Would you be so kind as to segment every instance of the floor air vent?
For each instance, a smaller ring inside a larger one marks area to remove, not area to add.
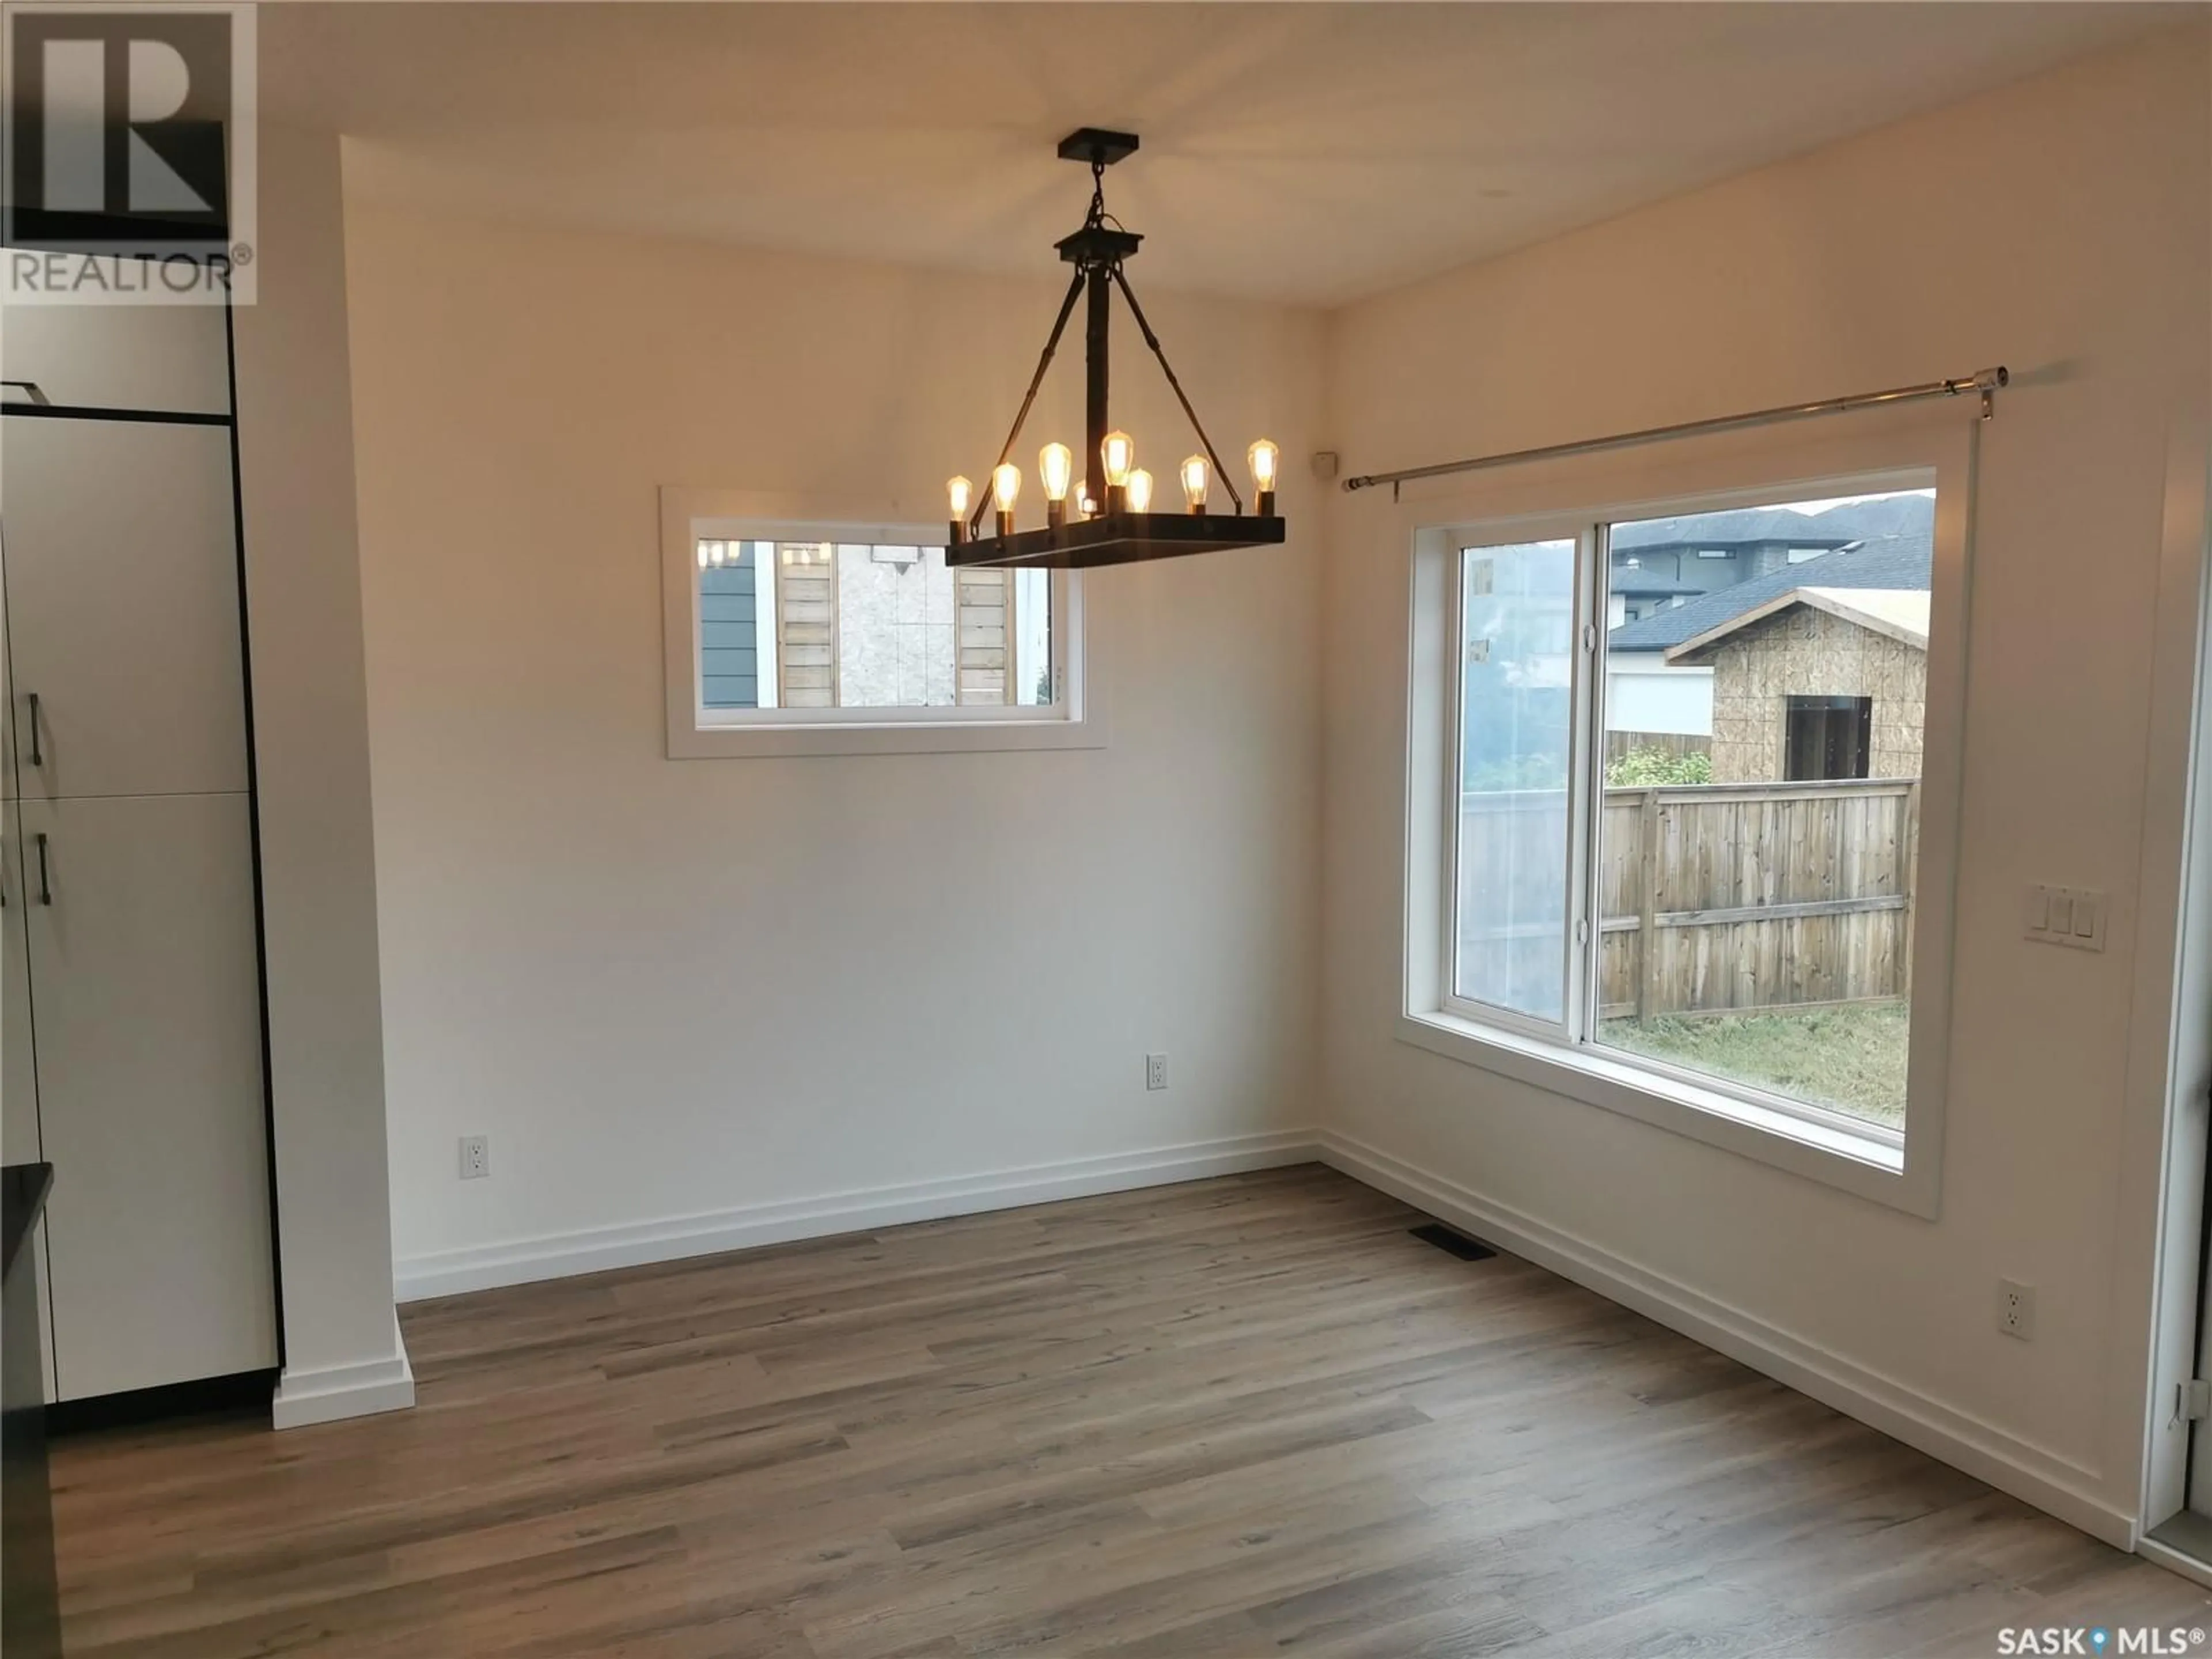
[[[1412,1236],[1465,1261],[1480,1261],[1494,1257],[1497,1253],[1492,1248],[1438,1223],[1433,1222],[1408,1230]]]

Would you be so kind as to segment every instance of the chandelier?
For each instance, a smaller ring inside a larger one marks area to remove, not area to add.
[[[1250,445],[1247,456],[1257,500],[1249,514],[1133,294],[1123,269],[1143,240],[1104,210],[1103,170],[1136,151],[1137,136],[1083,127],[1060,142],[1058,155],[1090,165],[1095,188],[1083,227],[1054,245],[1074,274],[981,501],[966,476],[949,480],[950,537],[945,556],[948,565],[1082,568],[1284,542],[1285,522],[1274,511],[1279,450],[1264,437]],[[1177,468],[1185,510],[1154,511],[1155,480],[1136,463],[1135,444],[1127,433],[1112,428],[1108,408],[1109,300],[1116,288],[1190,422],[1200,447]],[[1017,529],[1016,509],[1024,476],[1012,454],[1079,299],[1085,301],[1085,458],[1091,474],[1078,479],[1073,452],[1060,441],[1046,444],[1037,459],[1046,510],[1043,528]],[[1208,501],[1217,483],[1228,493],[1234,512],[1210,511]],[[995,535],[980,536],[987,507],[995,507]]]

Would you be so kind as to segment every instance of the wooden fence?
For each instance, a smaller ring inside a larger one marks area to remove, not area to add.
[[[1900,997],[1909,993],[1919,802],[1918,782],[1908,780],[1611,788],[1604,791],[1595,895],[1600,921],[1599,994],[1602,1018],[1700,1014]],[[1458,987],[1463,994],[1542,1012],[1558,994],[1565,901],[1566,799],[1558,791],[1465,794],[1461,815]]]

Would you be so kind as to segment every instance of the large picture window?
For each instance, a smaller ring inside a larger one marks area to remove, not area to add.
[[[1615,1094],[1620,1084],[1899,1168],[1911,1106],[1916,934],[1924,921],[1923,783],[1935,618],[1937,492],[1933,469],[1793,497],[1741,498],[1708,510],[1600,515],[1418,533],[1416,602],[1443,607],[1432,668],[1444,684],[1415,690],[1417,744],[1424,705],[1437,709],[1449,785],[1433,793],[1445,821],[1432,844],[1443,865],[1432,884],[1413,872],[1409,894],[1435,893],[1437,944],[1435,1016],[1528,1055],[1583,1066]],[[1656,604],[1620,604],[1667,588]]]

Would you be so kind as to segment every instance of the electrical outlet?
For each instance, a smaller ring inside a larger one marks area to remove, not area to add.
[[[1160,1091],[1167,1089],[1167,1055],[1164,1054],[1148,1054],[1146,1057],[1146,1087],[1148,1091]]]
[[[489,1174],[489,1137],[478,1135],[462,1138],[459,1142],[459,1177],[465,1180],[487,1177]]]
[[[2036,1313],[2036,1293],[2034,1286],[2008,1279],[2000,1279],[1998,1285],[1996,1312],[1996,1327],[2001,1333],[2024,1340],[2033,1340],[2035,1332]]]

